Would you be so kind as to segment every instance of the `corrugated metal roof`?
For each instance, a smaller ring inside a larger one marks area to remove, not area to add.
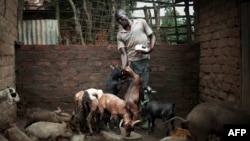
[[[20,21],[18,24],[18,40],[23,42],[25,46],[26,45],[54,45],[58,43],[58,21],[56,20],[23,20],[25,21]]]

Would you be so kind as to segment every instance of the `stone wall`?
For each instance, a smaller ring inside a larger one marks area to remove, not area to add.
[[[28,107],[34,106],[54,109],[58,106],[70,110],[74,107],[73,102],[73,97],[76,92],[92,87],[103,89],[107,78],[111,70],[109,66],[120,64],[120,56],[116,46],[89,46],[71,45],[43,46],[36,45],[32,46],[21,46],[20,48],[16,48],[17,89],[21,98],[23,98],[23,106]],[[199,46],[191,45],[158,45],[151,56],[150,86],[159,92],[153,96],[156,100],[164,102],[175,102],[179,113],[183,115],[187,113],[197,102],[198,88],[198,78]]]
[[[0,90],[4,89],[8,86],[14,86],[15,88],[15,55],[14,42],[17,38],[17,12],[18,2],[15,0],[14,1],[0,0],[0,50]]]
[[[236,107],[240,106],[240,89],[241,85],[240,64],[240,37],[239,14],[239,4],[237,0],[195,0],[194,3],[195,4],[194,8],[196,12],[196,16],[195,29],[195,41],[200,43],[200,70],[199,77],[200,81],[199,88],[200,97],[202,101],[223,101],[235,103]]]

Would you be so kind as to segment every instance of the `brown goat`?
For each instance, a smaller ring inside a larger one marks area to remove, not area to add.
[[[130,83],[127,91],[124,98],[126,102],[127,108],[132,112],[133,116],[132,120],[136,120],[138,116],[138,110],[139,96],[141,84],[141,80],[140,76],[133,71],[130,67],[129,64],[125,69],[125,73],[128,75],[132,76],[133,79],[132,80]]]
[[[129,112],[126,106],[126,102],[118,97],[118,96],[112,94],[104,93],[99,99],[99,108],[101,116],[101,120],[102,119],[104,112],[105,109],[111,113],[111,118],[118,117],[116,116],[122,117],[124,123],[125,133],[126,131],[126,136],[130,136],[130,134],[133,128],[136,123],[140,122],[140,120],[134,121],[131,120]]]
[[[93,117],[94,113],[98,107],[98,97],[100,97],[103,93],[104,92],[100,89],[97,89],[91,88],[84,91],[80,91],[77,93],[75,95],[74,99],[76,104],[75,109],[76,113],[82,112],[87,113],[87,117],[86,118],[89,130],[91,135],[93,134],[92,126],[91,125],[91,121]],[[83,120],[85,120],[84,118]],[[83,111],[84,110],[86,111]]]

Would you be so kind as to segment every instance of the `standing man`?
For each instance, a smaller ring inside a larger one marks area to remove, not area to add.
[[[118,9],[115,14],[116,21],[122,26],[122,29],[118,32],[117,37],[118,48],[120,52],[121,56],[122,69],[123,69],[128,65],[128,61],[132,62],[130,67],[138,74],[142,77],[142,84],[141,88],[145,88],[148,84],[149,76],[149,67],[150,53],[153,51],[156,40],[156,38],[152,30],[144,19],[129,19],[126,12],[122,9]],[[135,46],[137,45],[142,45],[148,47],[148,51],[144,52],[138,51],[136,51]]]

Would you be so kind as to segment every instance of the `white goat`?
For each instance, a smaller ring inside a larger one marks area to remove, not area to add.
[[[20,100],[20,98],[16,91],[13,87],[8,87],[5,89],[0,91],[0,101],[7,100],[8,103],[11,104],[14,102],[19,102]]]
[[[74,98],[76,106],[75,109],[77,113],[82,110],[85,110],[87,114],[88,114],[86,118],[90,133],[93,134],[93,132],[91,124],[91,120],[93,116],[95,111],[97,110],[98,106],[98,97],[101,97],[103,93],[104,92],[100,89],[90,88],[84,91],[80,91],[76,93]]]
[[[21,100],[16,92],[16,90],[12,87],[7,87],[6,89],[2,90],[0,90],[0,124],[0,132],[9,128],[11,124],[16,122],[17,112],[17,107],[16,102],[18,102]]]

